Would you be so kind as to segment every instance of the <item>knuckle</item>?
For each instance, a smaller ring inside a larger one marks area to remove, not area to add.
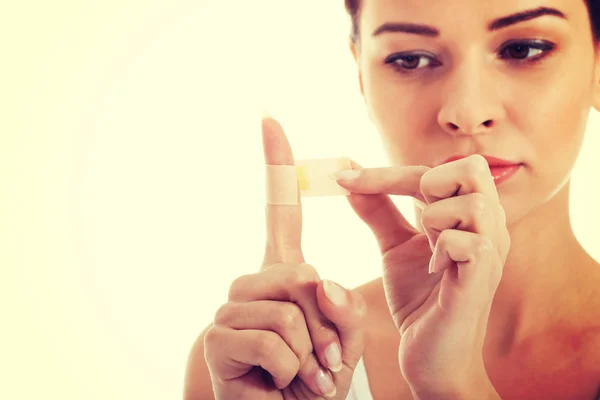
[[[314,349],[311,341],[309,340],[304,342],[303,342],[301,346],[299,347],[297,356],[299,363],[300,367],[303,368],[311,357],[313,357],[313,351]]]
[[[287,366],[285,373],[284,371],[285,380],[292,382],[295,377],[298,373],[301,367],[301,363],[299,359],[296,357],[292,357],[294,358],[290,358],[290,361]]]
[[[259,355],[264,357],[269,356],[276,353],[280,343],[280,339],[278,335],[272,332],[268,331],[262,331],[257,343],[256,347],[256,351]]]
[[[301,285],[309,283],[315,283],[319,281],[319,275],[314,267],[309,264],[303,263],[305,264],[300,264],[295,267],[290,269],[290,276],[289,278],[293,284],[299,284]]]
[[[418,166],[416,170],[419,175],[419,188],[413,194],[412,192],[412,197],[419,198],[423,198],[423,191],[422,186],[423,178],[432,168],[425,166]]]
[[[433,168],[423,165],[419,165],[414,168],[421,177],[425,174],[432,170]]]
[[[448,239],[449,241],[449,237],[448,235],[450,234],[451,230],[450,230],[444,229],[446,230],[442,230],[439,235],[437,241],[437,245],[443,248],[444,249],[448,246],[446,246]]]
[[[482,156],[478,154],[474,154],[466,158],[465,166],[466,172],[470,175],[476,175],[484,173],[489,173],[489,165],[486,159]]]
[[[212,360],[214,352],[219,348],[219,335],[218,330],[211,326],[207,331],[204,337],[204,354],[207,360]]]
[[[481,216],[485,210],[487,206],[487,200],[486,196],[481,193],[477,192],[468,196],[469,210],[471,214],[477,217]]]
[[[234,303],[227,302],[220,306],[217,310],[215,314],[213,319],[213,323],[215,326],[222,325],[226,325],[230,320],[232,314],[235,307]]]
[[[284,307],[280,307],[280,314],[277,319],[280,325],[283,330],[291,331],[295,331],[302,327],[302,325],[305,325],[305,321],[303,312],[300,307],[293,303],[285,303]]]
[[[427,171],[421,176],[421,178],[419,184],[419,188],[420,192],[424,194],[427,193],[430,186],[431,176],[434,176],[431,174],[434,174],[436,170],[435,169],[431,169]]]
[[[297,268],[293,267],[284,271],[280,277],[282,284],[287,291],[291,291],[301,280],[301,274]]]
[[[482,235],[478,235],[476,240],[475,238],[475,249],[474,251],[477,256],[485,256],[491,254],[493,248],[493,244],[491,240],[487,237]]]
[[[231,284],[228,293],[228,299],[233,300],[241,297],[242,294],[247,286],[247,282],[249,275],[242,275],[234,280]]]
[[[423,210],[421,214],[421,224],[428,227],[432,225],[434,219],[431,212],[431,208],[430,206],[426,206]]]

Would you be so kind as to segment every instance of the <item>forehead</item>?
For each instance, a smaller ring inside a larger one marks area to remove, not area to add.
[[[487,30],[488,23],[494,19],[527,10],[543,7],[550,7],[558,9],[568,16],[571,23],[582,23],[587,17],[587,9],[584,0],[362,0],[361,15],[361,24],[367,32],[371,32],[382,23],[398,21],[422,23],[436,26],[443,32],[445,27],[449,28],[459,26],[465,28]]]

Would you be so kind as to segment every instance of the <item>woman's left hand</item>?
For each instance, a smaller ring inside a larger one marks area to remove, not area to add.
[[[355,164],[353,168],[362,170],[360,176],[352,181],[338,180],[339,184],[354,193],[348,197],[354,210],[370,226],[378,240],[383,257],[383,283],[390,312],[401,335],[399,354],[400,368],[415,397],[419,399],[432,398],[441,399],[464,395],[466,391],[470,396],[497,396],[485,372],[482,353],[492,301],[500,281],[510,244],[505,215],[487,161],[481,156],[475,155],[430,169],[426,167],[400,167],[363,169]],[[424,207],[421,218],[424,233],[420,233],[408,223],[389,199],[388,194],[413,196],[422,201]]]

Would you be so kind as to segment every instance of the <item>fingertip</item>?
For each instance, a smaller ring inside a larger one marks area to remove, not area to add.
[[[277,389],[282,390],[283,390],[292,382],[290,381],[281,379],[276,377],[272,377],[273,383]]]
[[[335,396],[337,392],[335,385],[332,378],[329,373],[319,369],[316,375],[316,384],[323,396],[327,398],[331,398]]]
[[[365,169],[360,164],[355,161],[349,158],[352,169],[358,169],[356,170]]]
[[[342,356],[342,350],[340,344],[335,342],[326,347],[324,353],[324,357],[327,362],[327,366],[331,372],[337,372],[341,371],[343,367]]]
[[[262,120],[268,119],[272,119],[273,118],[271,113],[268,111],[264,109],[261,112]]]
[[[294,165],[294,158],[290,143],[280,123],[271,117],[262,120],[262,134],[265,163],[269,165]]]
[[[358,293],[343,287],[333,281],[324,279],[319,284],[318,294],[317,299],[321,310],[325,316],[338,328],[348,328],[355,329],[360,325],[367,313],[367,304],[364,298]]]
[[[329,301],[334,307],[345,307],[348,303],[348,297],[346,293],[346,290],[339,285],[335,283],[330,280],[323,280],[323,290],[326,297]]]

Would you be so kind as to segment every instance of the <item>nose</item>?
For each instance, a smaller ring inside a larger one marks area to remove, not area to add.
[[[474,135],[488,133],[498,126],[504,116],[504,112],[500,99],[498,82],[493,75],[493,71],[486,71],[484,66],[472,60],[463,62],[461,66],[449,74],[443,102],[438,115],[438,122],[443,129],[450,134],[455,136]]]

